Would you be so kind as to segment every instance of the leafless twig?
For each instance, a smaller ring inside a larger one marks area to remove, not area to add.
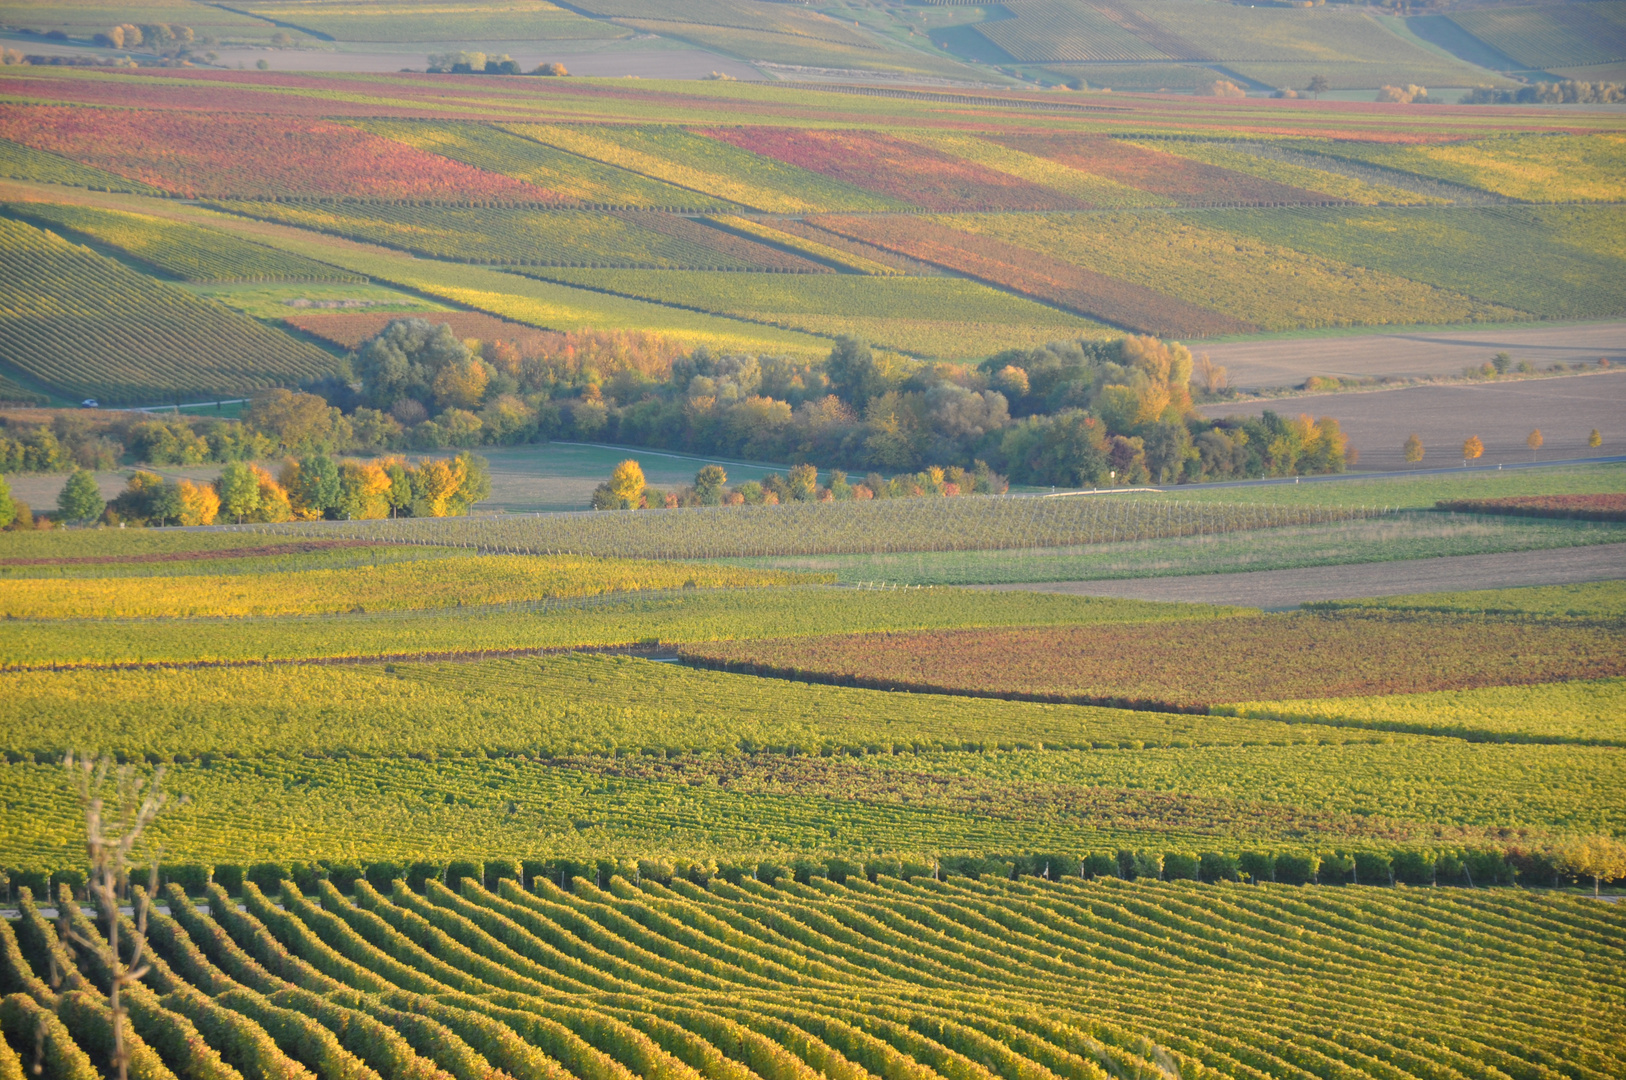
[[[106,754],[96,761],[68,753],[63,762],[75,785],[85,809],[89,875],[86,888],[104,922],[107,947],[108,995],[113,1037],[112,1065],[119,1080],[127,1080],[130,1054],[125,1034],[126,1012],[121,995],[145,975],[150,966],[143,962],[147,948],[146,931],[150,898],[158,887],[158,851],[151,852],[149,888],[135,899],[135,923],[127,962],[120,954],[120,896],[127,893],[132,853],[164,805],[165,797],[159,788],[165,770],[161,767],[147,780],[128,765],[116,767]],[[64,940],[77,948],[91,952],[97,945],[73,928],[65,910],[60,914]],[[117,800],[116,817],[109,814],[106,797],[110,786]]]

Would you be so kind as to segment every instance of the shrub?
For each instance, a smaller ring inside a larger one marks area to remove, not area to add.
[[[1240,875],[1240,861],[1238,857],[1230,854],[1214,852],[1204,852],[1200,858],[1200,880],[1212,882],[1222,880],[1237,881]]]
[[[1312,855],[1282,854],[1275,858],[1275,880],[1281,883],[1295,885],[1306,885],[1314,882],[1320,866],[1320,856]]]
[[[241,894],[243,882],[245,878],[245,868],[239,865],[229,864],[215,866],[213,870],[212,882],[225,890],[228,895],[236,896]]]
[[[378,861],[365,864],[363,877],[377,890],[387,895],[392,890],[394,880],[407,877],[407,871],[400,863],[392,861]]]
[[[244,881],[254,885],[264,892],[273,894],[280,890],[281,882],[289,876],[288,868],[283,864],[275,862],[259,862],[250,866],[244,875]]]
[[[1198,880],[1202,860],[1195,854],[1174,852],[1165,854],[1163,860],[1163,873],[1166,880]]]
[[[1430,885],[1434,883],[1436,864],[1435,857],[1430,853],[1409,849],[1402,849],[1394,854],[1392,861],[1394,878],[1399,882],[1414,885]]]
[[[405,870],[405,880],[410,890],[420,894],[424,892],[428,881],[443,881],[446,868],[445,863],[419,861],[411,864]],[[369,875],[369,882],[372,883],[372,879]]]
[[[1115,855],[1104,852],[1091,852],[1084,857],[1082,864],[1082,872],[1084,876],[1089,878],[1102,877],[1118,877],[1121,873],[1119,864]]]
[[[1392,860],[1386,855],[1374,852],[1357,852],[1354,857],[1354,879],[1356,883],[1370,885],[1393,885],[1394,875]]]
[[[1354,858],[1348,855],[1329,853],[1320,856],[1319,883],[1325,885],[1344,885],[1349,883],[1351,873],[1355,865]]]
[[[1256,883],[1275,880],[1275,857],[1270,853],[1254,851],[1243,853],[1239,859],[1239,870],[1249,881]]]
[[[190,896],[198,896],[204,893],[211,882],[214,868],[208,865],[192,863],[161,865],[161,875],[164,882],[177,884]]]
[[[460,891],[462,879],[466,877],[473,878],[477,881],[483,880],[484,872],[483,863],[466,860],[453,860],[447,864],[445,874],[445,883],[455,891]]]
[[[503,879],[511,879],[523,884],[521,868],[517,861],[510,860],[486,861],[481,875],[470,875],[481,877],[485,888],[494,892],[498,889],[498,882]]]
[[[332,863],[327,868],[327,878],[342,892],[349,893],[353,891],[355,882],[365,876],[362,867],[355,863]],[[310,889],[301,888],[301,892],[315,892],[317,887],[314,880]]]

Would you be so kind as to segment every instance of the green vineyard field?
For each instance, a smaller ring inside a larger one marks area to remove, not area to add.
[[[1223,714],[1299,722],[1439,734],[1498,741],[1563,742],[1623,746],[1626,740],[1618,719],[1626,709],[1626,680],[1617,678],[1520,687],[1501,687],[1377,697],[1243,703],[1223,708]]]
[[[71,397],[94,396],[113,402],[160,401],[178,394],[238,394],[289,381],[320,376],[332,370],[334,359],[318,350],[186,292],[137,273],[109,259],[20,222],[0,218],[0,240],[11,257],[0,263],[0,360]]]
[[[218,619],[121,620],[116,622],[72,620],[0,620],[0,658],[11,667],[285,660],[476,654],[665,642],[921,629],[945,626],[1022,626],[1208,617],[1214,608],[1022,593],[992,595],[948,589],[881,590],[789,586],[746,590],[679,590],[662,594],[640,593],[493,608],[441,608],[437,610],[232,619],[227,635]]]
[[[1619,977],[1610,955],[1622,932],[1617,910],[1573,898],[1462,890],[1297,890],[1293,886],[1065,880],[1015,883],[991,878],[868,877],[713,876],[702,886],[657,865],[626,864],[595,881],[549,866],[496,868],[488,890],[471,875],[447,885],[356,881],[348,898],[332,881],[241,886],[242,907],[217,886],[201,890],[208,914],[173,884],[151,921],[152,968],[130,996],[149,1076],[209,1049],[258,1075],[367,1078],[376,1076],[655,1077],[1050,1077],[1334,1075],[1345,1077],[1437,1076],[1491,1062],[1506,1075],[1560,1075],[1602,1080],[1626,1064],[1617,1042]],[[68,1022],[46,1027],[40,1041],[62,1076],[96,1076],[92,988],[109,963],[106,942],[84,912],[70,916],[80,962],[30,899],[16,925],[0,926],[6,997],[0,1020],[18,1045],[34,1017],[58,1009]],[[21,1070],[18,1050],[4,1048],[13,1073]]]
[[[228,203],[219,205],[233,212],[369,242],[435,258],[469,263],[544,266],[626,266],[643,268],[826,272],[826,267],[679,216],[657,213],[539,210],[508,207],[424,207],[402,204],[308,206],[278,203]]]
[[[979,283],[944,277],[863,277],[833,274],[815,279],[719,273],[624,270],[549,270],[536,272],[561,283],[671,304],[830,337],[850,335],[911,355],[959,359],[982,357],[1003,347],[1039,347],[1051,341],[1104,335],[1107,329],[1096,322],[990,289]]]
[[[974,497],[762,506],[701,507],[630,516],[589,513],[476,518],[406,519],[324,523],[298,532],[303,535],[470,547],[485,551],[541,554],[560,551],[618,557],[705,559],[735,556],[868,552],[981,550],[1110,542],[1220,533],[1382,516],[1387,511],[1374,507],[1286,509],[1240,504],[1204,507],[1120,496],[1113,498],[1060,498]],[[280,534],[291,526],[242,526],[251,533]]]
[[[60,232],[65,231],[70,239],[82,238],[108,245],[172,277],[195,282],[328,281],[362,281],[361,276],[212,230],[176,221],[85,206],[47,203],[13,203],[0,207],[4,212]]]
[[[1547,318],[1581,319],[1607,317],[1626,309],[1626,288],[1620,283],[1626,267],[1626,213],[1619,207],[1413,208],[1404,210],[1295,208],[1275,211],[1228,210],[1192,215],[1206,225],[1325,258],[1444,287],[1473,298]],[[1396,234],[1427,241],[1398,245]]]

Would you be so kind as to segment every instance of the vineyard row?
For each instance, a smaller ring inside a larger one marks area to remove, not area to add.
[[[1188,883],[827,878],[662,883],[637,873],[605,883],[537,877],[530,891],[505,878],[490,891],[471,878],[454,890],[431,881],[420,896],[398,880],[385,892],[360,879],[353,900],[323,881],[310,894],[284,881],[277,902],[248,882],[240,905],[211,887],[206,914],[173,885],[150,920],[150,969],[129,992],[133,1074],[143,1080],[177,1077],[462,1080],[506,1075],[517,1080],[790,1080],[888,1078],[906,1080],[1104,1080],[1108,1077],[1375,1076],[1554,1075],[1603,1080],[1626,1065],[1615,1030],[1622,979],[1609,948],[1621,932],[1619,913],[1578,899],[1505,892],[1195,888]],[[92,1080],[106,1061],[110,1018],[99,992],[119,963],[102,932],[118,914],[90,915],[63,896],[62,934],[26,896],[16,925],[0,921],[0,1025],[8,1073],[41,1059],[55,1076]]]

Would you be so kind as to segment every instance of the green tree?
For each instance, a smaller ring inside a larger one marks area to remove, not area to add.
[[[1491,364],[1493,368],[1498,375],[1504,374],[1508,371],[1512,364],[1512,358],[1510,354],[1504,351],[1496,354],[1492,357]]]
[[[297,474],[289,488],[290,499],[299,507],[324,514],[338,507],[341,490],[339,469],[333,459],[324,454],[313,454],[299,460]]]
[[[69,478],[58,496],[58,508],[66,521],[90,521],[100,516],[105,506],[93,473],[84,469],[77,469]]]
[[[841,336],[825,362],[825,373],[837,395],[860,410],[872,399],[889,390],[889,381],[878,365],[868,344],[853,336]]]
[[[352,440],[351,422],[320,396],[275,388],[256,396],[245,414],[245,420],[252,428],[276,438],[281,447],[294,454],[324,454],[332,452]]]
[[[392,517],[409,510],[414,500],[414,494],[410,472],[404,462],[399,459],[391,459],[384,464],[384,470],[390,481],[390,487],[386,495],[390,508],[390,513]]]
[[[1319,94],[1327,91],[1330,87],[1330,81],[1324,74],[1315,74],[1311,78],[1307,86],[1307,90],[1312,93],[1319,99]]]
[[[260,487],[259,478],[248,464],[239,461],[229,463],[223,470],[217,484],[221,500],[221,510],[229,517],[240,523],[260,507]]]
[[[721,465],[712,464],[704,466],[697,472],[694,482],[695,496],[700,505],[717,505],[721,503],[723,488],[727,481],[727,474]]]
[[[817,470],[815,466],[803,463],[792,467],[788,472],[787,485],[790,498],[796,501],[814,501],[817,497]]]
[[[3,476],[0,476],[0,528],[10,527],[16,518],[16,505],[12,497],[10,489]]]

